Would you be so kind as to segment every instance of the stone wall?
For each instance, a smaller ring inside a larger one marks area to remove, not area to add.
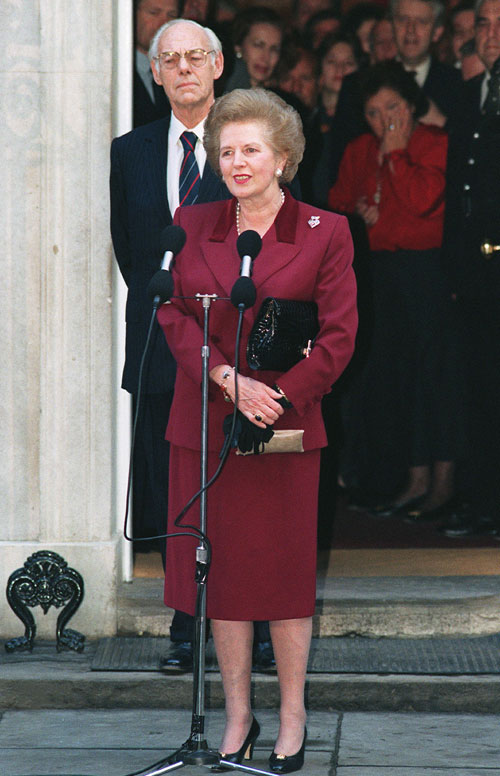
[[[112,496],[114,392],[112,370],[111,252],[108,203],[109,145],[112,134],[112,88],[113,5],[111,0],[4,0],[0,30],[0,150],[1,160],[0,233],[2,237],[0,299],[0,510],[0,593],[3,597],[8,576],[35,550],[50,549],[59,553],[83,575],[87,591],[83,605],[69,624],[89,636],[113,634],[116,626],[116,590],[119,548]],[[20,622],[11,612],[4,600],[0,605],[0,637],[20,635]],[[53,636],[55,617],[36,611],[40,637]]]

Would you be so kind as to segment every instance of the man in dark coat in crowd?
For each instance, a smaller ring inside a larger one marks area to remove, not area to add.
[[[452,514],[440,530],[448,536],[461,536],[478,533],[500,536],[500,162],[500,0],[480,0],[475,9],[475,34],[476,50],[487,71],[465,82],[461,121],[450,131],[447,197],[443,254],[457,299],[457,308],[461,320],[465,345],[464,359],[468,391],[468,455],[462,482],[468,504]]]
[[[157,84],[153,78],[148,55],[150,43],[159,28],[168,22],[178,17],[178,0],[134,0],[135,42],[133,88],[133,127],[141,126],[165,116],[169,113],[170,107],[167,97],[162,87]]]

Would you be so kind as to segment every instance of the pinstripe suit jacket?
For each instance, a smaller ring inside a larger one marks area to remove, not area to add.
[[[111,232],[115,254],[122,274],[128,288],[126,312],[126,352],[122,383],[122,388],[136,394],[140,362],[152,313],[152,305],[146,291],[150,279],[159,268],[162,258],[159,238],[164,228],[173,222],[169,208],[166,185],[168,133],[170,116],[140,127],[112,141],[111,150],[111,169],[110,182],[111,204]],[[148,393],[164,393],[173,389],[175,378],[175,363],[164,336],[155,320],[144,378],[144,390]],[[200,188],[199,202],[208,202],[231,198],[227,188],[206,162]]]

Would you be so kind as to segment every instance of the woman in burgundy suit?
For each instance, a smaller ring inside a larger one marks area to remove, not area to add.
[[[274,94],[258,89],[235,90],[216,101],[206,122],[204,142],[209,161],[235,196],[232,200],[178,209],[173,222],[186,229],[187,243],[178,256],[174,273],[176,294],[186,296],[209,292],[227,298],[239,273],[240,261],[236,248],[238,233],[251,229],[262,235],[262,248],[254,264],[252,277],[257,293],[256,304],[244,314],[238,385],[238,409],[256,428],[303,429],[303,452],[240,456],[232,449],[221,476],[207,494],[207,527],[214,554],[207,585],[207,606],[226,698],[226,725],[221,746],[225,758],[237,763],[250,754],[260,729],[249,707],[253,620],[269,620],[281,691],[280,732],[269,765],[275,773],[286,773],[303,767],[305,736],[304,686],[315,601],[316,573],[316,523],[320,448],[327,444],[319,403],[346,366],[352,354],[357,318],[350,232],[344,218],[298,202],[280,185],[293,179],[305,145],[299,117],[294,110]],[[173,520],[199,486],[201,348],[203,310],[199,301],[174,299],[172,304],[161,307],[158,316],[179,367],[167,436],[171,443],[169,531],[174,531]],[[311,355],[286,372],[251,372],[245,356],[249,332],[262,302],[267,296],[317,302],[320,329]],[[209,477],[215,471],[224,439],[223,422],[235,398],[234,352],[237,312],[228,301],[216,301],[210,313]],[[194,613],[196,587],[193,580],[194,538],[180,537],[167,543],[165,601],[170,607]]]

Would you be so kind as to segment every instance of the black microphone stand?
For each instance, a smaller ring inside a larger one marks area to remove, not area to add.
[[[231,762],[221,759],[218,751],[209,748],[204,736],[205,718],[205,650],[207,626],[206,611],[206,584],[209,568],[207,547],[201,539],[196,551],[196,568],[195,579],[197,587],[197,605],[195,615],[194,659],[193,670],[193,696],[191,730],[189,737],[180,748],[171,755],[144,769],[126,776],[159,776],[190,765],[209,767],[222,765],[228,770],[238,770],[259,776],[273,776],[270,772]],[[200,535],[206,537],[207,521],[207,511],[206,492],[208,456],[208,411],[209,363],[210,349],[209,342],[209,313],[212,302],[220,298],[213,294],[196,294],[203,304],[204,314],[204,330],[203,345],[201,349],[202,370],[201,429],[200,480],[201,485],[200,508]]]

